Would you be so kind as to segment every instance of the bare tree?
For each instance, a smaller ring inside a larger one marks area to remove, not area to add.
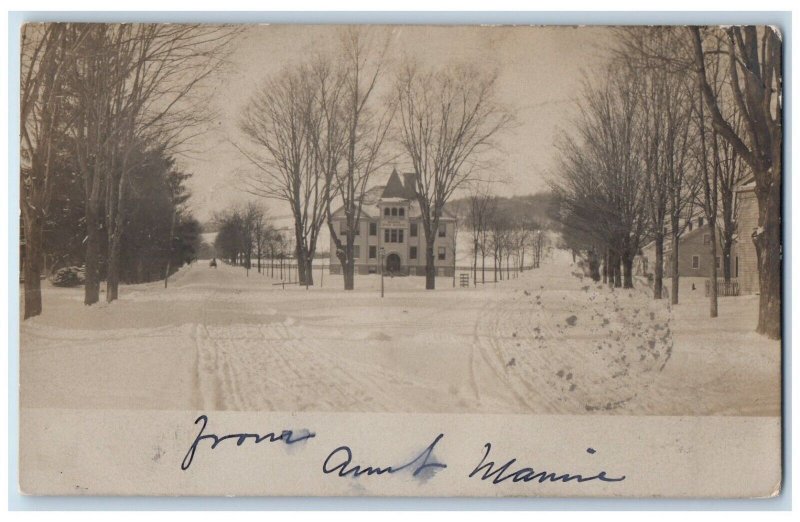
[[[43,311],[40,283],[43,255],[43,225],[52,201],[59,140],[63,141],[65,129],[69,124],[68,105],[65,101],[67,58],[80,43],[82,34],[71,40],[65,24],[27,24],[22,27],[21,45],[20,124],[21,152],[20,189],[20,207],[25,239],[23,272],[24,282],[24,319],[38,315]]]
[[[376,101],[379,84],[384,72],[388,39],[379,41],[376,35],[359,28],[346,28],[341,35],[340,56],[333,60],[339,66],[332,70],[323,57],[314,68],[315,100],[308,123],[310,136],[326,179],[327,201],[327,223],[342,269],[345,291],[354,289],[354,242],[360,223],[363,202],[372,174],[388,163],[384,146],[396,104],[387,101],[382,104]],[[331,205],[340,200],[345,221],[345,234],[334,226]]]
[[[315,82],[308,67],[285,69],[266,83],[251,99],[241,116],[239,127],[253,147],[249,150],[237,144],[238,149],[254,168],[255,172],[246,174],[244,181],[249,192],[258,196],[280,200],[289,205],[294,221],[294,245],[298,268],[298,282],[303,285],[313,285],[313,272],[311,268],[320,230],[326,218],[329,193],[326,187],[326,179],[313,142],[310,138],[308,120]]]
[[[400,141],[415,170],[417,196],[426,242],[426,289],[435,289],[435,259],[434,244],[441,216],[445,205],[455,191],[485,165],[481,163],[486,153],[497,147],[493,139],[502,131],[508,128],[513,120],[511,114],[497,102],[495,96],[496,74],[487,75],[473,68],[462,66],[442,70],[422,72],[414,65],[407,64],[397,78],[396,88],[399,105],[399,129]]]
[[[755,183],[755,191],[759,209],[758,226],[752,236],[757,252],[760,290],[758,332],[777,340],[781,335],[781,275],[782,253],[781,231],[782,153],[782,108],[783,85],[782,76],[782,37],[774,27],[735,26],[717,29],[688,28],[694,48],[694,59],[698,82],[716,131],[731,145],[751,169]],[[728,58],[728,72],[731,94],[744,124],[738,131],[721,110],[719,100],[710,83],[706,64],[707,56],[725,52]]]
[[[492,197],[488,193],[485,188],[479,185],[474,185],[468,198],[468,206],[466,220],[471,229],[471,234],[473,258],[473,283],[477,286],[477,277],[478,257],[479,251],[483,261],[482,275],[485,279],[485,249],[490,218]]]
[[[673,252],[671,262],[673,302],[677,302],[678,271],[677,271],[679,239],[685,219],[686,193],[691,184],[685,183],[685,160],[689,145],[688,140],[690,103],[688,96],[687,76],[689,72],[686,62],[687,51],[679,29],[670,27],[631,27],[618,30],[617,60],[631,71],[631,76],[638,84],[636,91],[639,96],[642,114],[640,120],[642,139],[640,144],[645,178],[644,188],[649,212],[650,228],[649,234],[653,241],[655,250],[653,291],[655,300],[662,298],[665,240],[670,236]]]
[[[645,207],[646,201],[639,144],[640,134],[636,118],[640,111],[639,98],[635,90],[635,84],[628,75],[609,76],[605,85],[596,88],[586,84],[581,114],[576,123],[578,137],[565,136],[559,146],[562,153],[560,161],[560,178],[552,183],[552,187],[561,204],[561,218],[567,237],[572,239],[571,249],[579,248],[592,252],[606,250],[606,273],[610,268],[614,286],[633,287],[632,264],[650,225]]]
[[[135,153],[157,147],[173,153],[195,134],[206,113],[200,98],[194,97],[200,84],[219,68],[236,30],[214,26],[163,24],[92,24],[72,27],[74,33],[86,32],[71,62],[70,88],[76,120],[72,133],[76,159],[83,178],[86,191],[86,268],[85,305],[99,301],[101,238],[104,233],[107,239],[107,301],[114,301],[118,295],[120,251],[129,174],[137,167],[135,158],[145,156]]]

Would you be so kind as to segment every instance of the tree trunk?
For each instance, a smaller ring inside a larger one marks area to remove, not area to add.
[[[633,256],[627,253],[622,256],[621,257],[623,273],[624,280],[623,285],[624,288],[633,288]]]
[[[27,319],[41,314],[42,310],[41,279],[42,247],[42,229],[40,217],[32,217],[25,220],[25,258],[23,267],[24,285],[24,312],[23,319]]]
[[[91,305],[99,302],[100,279],[99,268],[100,258],[99,215],[97,204],[90,201],[86,203],[86,250],[85,269],[84,300],[84,305]]]
[[[109,304],[118,298],[120,251],[120,243],[119,239],[115,239],[110,246],[107,264],[106,293],[106,300]],[[169,259],[168,261],[168,270],[169,268]]]
[[[348,238],[343,257],[339,257],[342,268],[344,283],[344,290],[352,290],[354,289],[355,269],[354,264],[353,247]]]
[[[344,290],[354,290],[354,264],[351,259],[350,261],[345,261],[342,265],[344,280]]]
[[[168,280],[170,275],[172,255],[172,249],[174,233],[176,217],[176,214],[173,208],[171,220],[169,235],[168,252],[164,278],[164,288],[168,288]]]
[[[435,289],[435,277],[436,273],[435,269],[434,244],[434,233],[430,234],[427,234],[426,243],[426,290],[431,290]]]
[[[771,339],[781,339],[782,282],[781,277],[782,253],[781,220],[781,184],[775,183],[769,190],[757,191],[761,226],[753,236],[757,254],[759,274],[759,315],[757,332],[767,336]],[[780,169],[780,162],[772,167]]]
[[[661,299],[663,296],[663,287],[664,265],[663,261],[664,251],[664,238],[662,234],[658,234],[655,239],[655,255],[654,278],[654,284],[653,288],[654,294],[654,299]]]
[[[600,264],[598,256],[594,250],[590,250],[588,253],[588,259],[591,279],[596,282],[600,281],[601,276],[600,275],[599,264]]]
[[[711,244],[711,269],[709,293],[710,303],[710,317],[715,319],[718,315],[717,275],[717,270],[716,261],[717,257],[716,234],[716,225],[714,219],[709,219],[709,232]]]
[[[304,269],[305,277],[302,283],[298,283],[304,286],[314,286],[313,269],[313,256],[307,254],[306,256]]]
[[[731,282],[732,276],[732,261],[731,256],[733,240],[728,237],[724,237],[722,241],[721,250],[721,254],[723,277],[726,284]]]
[[[671,304],[676,305],[679,303],[679,237],[676,233],[673,233],[672,240],[671,267]]]
[[[481,253],[482,251],[482,284],[485,284],[485,267],[486,265],[485,260],[486,256],[485,253],[482,247]]]
[[[603,259],[602,264],[603,262],[602,273],[602,284],[608,284],[609,269],[608,271],[609,265],[609,256],[607,248],[604,254]]]
[[[478,243],[476,239],[474,242],[473,265],[473,286],[475,287],[477,284],[477,263],[478,247]]]

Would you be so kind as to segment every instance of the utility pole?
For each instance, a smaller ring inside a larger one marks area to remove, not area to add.
[[[381,298],[385,297],[384,296],[384,266],[383,268],[385,251],[384,247],[380,247],[380,263],[381,285]]]

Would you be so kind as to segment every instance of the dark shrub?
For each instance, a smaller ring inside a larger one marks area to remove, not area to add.
[[[80,285],[84,283],[84,271],[83,267],[72,266],[68,267],[65,267],[58,270],[51,276],[51,281],[54,286],[65,287],[71,287]]]

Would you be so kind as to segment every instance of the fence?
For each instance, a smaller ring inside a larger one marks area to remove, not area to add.
[[[736,296],[740,295],[740,289],[738,280],[733,279],[727,283],[724,279],[718,279],[716,283],[717,287],[717,296],[720,297]],[[710,294],[710,280],[705,280],[705,295],[707,298]]]

